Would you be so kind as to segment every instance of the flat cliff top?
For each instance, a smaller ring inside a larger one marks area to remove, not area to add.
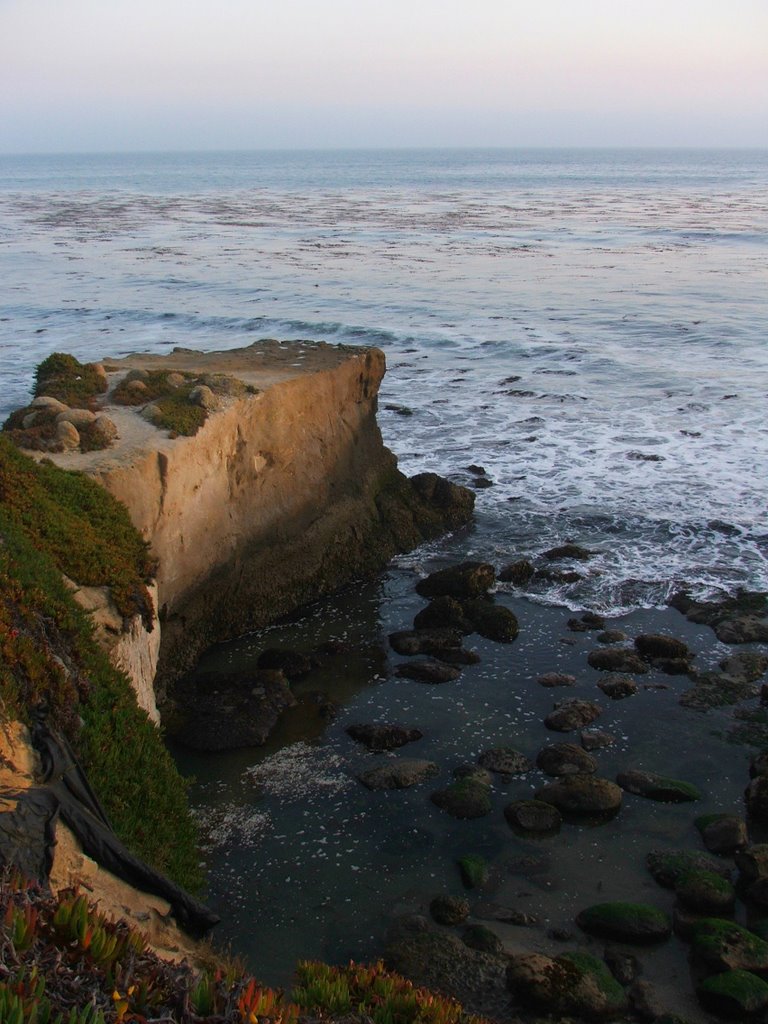
[[[380,350],[312,341],[281,341],[268,339],[244,347],[221,351],[200,351],[177,347],[167,354],[135,353],[117,359],[107,358],[97,366],[103,378],[102,393],[84,414],[59,404],[54,408],[34,410],[31,406],[16,415],[32,412],[36,424],[47,417],[47,441],[28,440],[35,429],[15,438],[17,444],[38,458],[46,457],[63,467],[100,475],[131,464],[149,451],[166,452],[197,432],[205,421],[230,407],[239,400],[254,399],[276,385],[304,376],[334,371],[348,364],[373,360],[374,374],[384,374],[384,357]],[[103,441],[82,443],[105,425],[109,436]],[[91,425],[82,420],[97,415],[100,422]],[[38,398],[33,405],[50,399]],[[172,380],[174,388],[165,387]]]
[[[350,358],[364,355],[371,349],[312,341],[282,341],[270,339],[259,341],[242,348],[206,352],[183,348],[175,348],[169,354],[133,353],[120,359],[104,359],[104,366],[108,373],[138,369],[231,375],[262,390],[272,385],[305,373],[313,373],[333,369]]]

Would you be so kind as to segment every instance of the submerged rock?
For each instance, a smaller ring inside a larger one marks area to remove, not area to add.
[[[694,913],[712,915],[728,914],[732,910],[735,900],[735,890],[731,882],[716,873],[700,869],[694,869],[681,875],[675,885],[675,893],[682,906]]]
[[[677,803],[698,800],[701,796],[700,791],[690,783],[664,776],[654,772],[635,769],[631,769],[618,774],[616,780],[619,786],[627,792],[661,802]]]
[[[522,559],[509,564],[501,569],[498,575],[498,579],[503,582],[510,582],[519,587],[525,587],[530,582],[534,575],[534,566],[526,559]]]
[[[609,674],[606,678],[599,681],[597,685],[611,700],[620,700],[636,694],[638,689],[636,681],[630,676],[619,674]]]
[[[536,799],[554,805],[564,816],[583,817],[594,817],[600,819],[606,819],[614,816],[622,805],[622,790],[609,780],[589,775],[578,775],[567,777],[543,787],[536,792]]]
[[[681,659],[685,661],[691,660],[694,656],[684,641],[664,635],[656,634],[644,634],[635,638],[634,645],[639,655],[645,660],[652,662],[656,659]]]
[[[359,779],[367,789],[376,790],[383,790],[408,788],[421,783],[438,774],[439,768],[434,762],[420,759],[399,759],[391,758],[359,775]]]
[[[547,835],[558,831],[562,822],[562,816],[557,808],[553,805],[540,800],[520,800],[509,804],[504,809],[505,818],[510,827],[519,834]]]
[[[664,887],[674,888],[684,875],[693,870],[703,870],[710,871],[730,880],[732,874],[731,869],[720,861],[708,854],[698,851],[678,849],[679,850],[651,850],[646,857],[646,864],[650,873],[656,882]]]
[[[500,747],[486,750],[478,758],[478,764],[489,771],[499,774],[509,776],[526,773],[533,767],[532,763],[525,755],[511,747]]]
[[[709,851],[717,854],[730,855],[746,846],[748,842],[748,836],[746,822],[741,818],[732,814],[712,814],[698,817],[694,824],[701,834],[703,842]]]
[[[603,671],[615,673],[644,674],[648,672],[648,666],[635,652],[627,648],[617,647],[607,647],[590,652],[587,659],[589,665],[593,668]]]
[[[768,971],[768,944],[753,933],[737,924],[717,918],[704,918],[695,926],[691,939],[691,956],[709,971],[718,972],[733,970],[755,971],[761,973]]]
[[[423,735],[420,730],[396,724],[373,723],[371,724],[354,724],[347,727],[346,732],[353,739],[365,745],[370,751],[386,751],[398,748],[408,743],[421,739]]]
[[[430,796],[431,801],[441,809],[459,819],[473,819],[485,816],[491,812],[492,808],[489,787],[471,778],[466,778],[454,782],[444,789],[433,792]]]
[[[460,649],[462,642],[462,632],[453,628],[437,627],[419,628],[413,630],[401,631],[390,634],[389,639],[390,645],[395,652],[404,656],[411,656],[423,654],[439,657],[446,652]]]
[[[570,743],[561,743],[543,747],[537,756],[536,765],[548,775],[553,776],[566,776],[578,774],[594,774],[597,769],[597,762],[595,758],[581,747]]]
[[[554,709],[544,720],[546,727],[553,731],[566,732],[580,728],[591,723],[601,715],[602,711],[600,707],[592,702],[577,698],[563,700],[557,703]]]
[[[406,677],[422,683],[435,684],[441,684],[457,680],[461,673],[460,669],[444,662],[432,659],[422,660],[399,664],[396,669],[396,674],[401,677]]]
[[[487,599],[479,598],[463,602],[463,609],[474,630],[482,636],[493,641],[503,643],[510,643],[516,638],[519,632],[519,626],[517,618],[511,610],[502,605],[498,605]]]
[[[491,954],[504,955],[504,946],[500,938],[490,929],[483,925],[473,924],[465,927],[461,933],[461,939],[469,948]]]
[[[544,557],[551,561],[566,560],[577,560],[586,561],[598,554],[579,545],[571,543],[567,543],[562,545],[552,548],[544,552]]]
[[[425,631],[452,630],[460,635],[473,632],[473,627],[460,602],[452,596],[442,596],[433,599],[428,605],[415,616],[414,621],[415,631]]]
[[[576,677],[570,674],[554,672],[550,672],[539,676],[536,682],[541,686],[549,688],[562,687],[569,687],[574,685],[576,681]]]
[[[287,678],[292,679],[300,678],[308,674],[313,669],[312,657],[301,652],[290,650],[269,648],[263,651],[259,657],[257,662],[259,669],[270,669],[282,671]]]
[[[729,597],[717,602],[697,602],[685,593],[677,593],[669,601],[670,606],[677,609],[691,622],[708,625],[713,629],[718,639],[725,643],[768,642],[768,597],[765,593],[742,592],[735,597]]]
[[[751,1017],[768,1006],[768,985],[764,980],[753,973],[741,969],[722,972],[705,979],[698,985],[697,994],[704,1008],[720,1016],[741,1020],[745,1017]]]
[[[586,751],[590,751],[604,748],[612,745],[615,741],[614,736],[604,730],[596,729],[583,729],[580,734],[580,739],[582,746]]]
[[[669,937],[672,931],[672,924],[668,915],[660,909],[643,903],[621,902],[609,902],[594,905],[583,910],[577,915],[576,922],[582,930],[597,936],[623,942],[646,943],[658,942]]]
[[[488,867],[485,860],[481,855],[473,854],[468,854],[463,856],[458,860],[458,864],[462,880],[466,888],[480,888],[487,882],[489,875]]]
[[[437,923],[447,926],[455,926],[464,922],[470,913],[470,906],[468,901],[462,897],[451,895],[441,895],[433,898],[430,904],[430,912],[433,918]]]

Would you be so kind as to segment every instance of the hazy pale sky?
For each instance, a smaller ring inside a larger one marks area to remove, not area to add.
[[[0,0],[0,152],[367,146],[768,146],[768,0],[410,0]]]

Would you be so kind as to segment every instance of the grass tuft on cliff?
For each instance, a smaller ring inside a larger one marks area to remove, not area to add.
[[[120,839],[135,853],[185,887],[194,890],[200,883],[196,837],[187,802],[187,789],[161,739],[160,733],[138,706],[127,678],[114,668],[94,640],[92,623],[67,590],[61,572],[81,583],[108,585],[121,597],[123,612],[148,611],[145,581],[152,564],[147,549],[131,525],[126,510],[94,482],[83,476],[32,462],[0,436],[0,715],[28,722],[30,710],[42,703],[48,706],[51,722],[69,738]]]
[[[93,364],[82,364],[74,356],[64,353],[53,353],[39,364],[36,371],[34,396],[51,396],[71,407],[93,408],[97,398],[107,390],[107,376]]]
[[[192,400],[191,393],[199,384],[198,378],[191,374],[165,370],[144,371],[140,377],[127,376],[114,390],[110,398],[117,404],[131,406],[151,404],[157,410],[151,421],[158,427],[166,429],[173,435],[194,436],[207,418],[207,411]]]

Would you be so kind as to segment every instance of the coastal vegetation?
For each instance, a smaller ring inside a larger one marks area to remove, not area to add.
[[[17,451],[7,438],[0,436],[0,713],[5,720],[14,718],[29,723],[34,710],[46,708],[49,724],[63,732],[73,746],[120,839],[137,855],[189,889],[200,885],[195,832],[188,809],[186,787],[163,743],[160,733],[139,708],[127,677],[115,669],[96,643],[90,619],[76,603],[63,577],[82,585],[109,586],[118,609],[126,618],[139,613],[149,626],[154,612],[146,585],[155,566],[146,546],[130,523],[125,508],[88,477],[35,462]]]

